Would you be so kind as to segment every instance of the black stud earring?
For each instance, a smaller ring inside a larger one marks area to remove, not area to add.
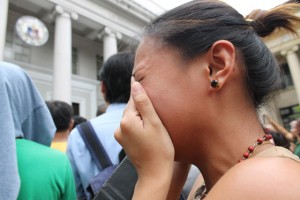
[[[214,88],[218,88],[219,86],[219,85],[218,81],[214,79],[214,80],[211,81],[211,86]]]

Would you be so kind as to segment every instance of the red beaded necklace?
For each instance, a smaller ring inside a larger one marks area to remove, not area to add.
[[[247,152],[244,153],[242,158],[237,162],[239,162],[243,161],[249,158],[258,146],[262,145],[264,142],[269,141],[273,138],[271,134],[266,134],[262,137],[257,139],[254,145],[248,147]],[[199,198],[200,196],[200,200],[203,200],[206,196],[208,192],[206,189],[206,187],[204,183],[202,186],[198,188],[194,195],[194,199]]]
[[[249,146],[247,150],[248,151],[244,153],[242,158],[239,160],[237,161],[240,162],[242,161],[245,160],[250,157],[256,148],[262,144],[263,144],[263,142],[271,140],[273,138],[271,134],[265,134],[262,138],[258,138],[256,142],[255,142],[253,146]]]

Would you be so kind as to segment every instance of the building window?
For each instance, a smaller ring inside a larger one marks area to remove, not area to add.
[[[291,74],[289,67],[287,63],[283,63],[282,65],[281,63],[281,67],[284,72],[283,78],[284,80],[284,88],[294,87],[293,86],[293,82]]]
[[[100,80],[99,73],[102,67],[103,63],[103,56],[98,54],[96,55],[96,59],[97,73],[97,79]]]
[[[31,61],[31,46],[22,41],[22,39],[18,37],[13,28],[8,28],[7,31],[5,47],[4,54],[4,58],[11,60],[19,61],[21,62],[30,63]]]
[[[80,115],[80,105],[81,104],[77,103],[72,102],[73,114],[74,115]]]
[[[77,67],[78,60],[78,51],[76,47],[72,47],[72,74],[78,74],[78,68],[77,70],[78,66]]]
[[[296,105],[288,106],[289,107],[280,108],[279,112],[284,126],[287,130],[290,130],[290,126],[289,123],[294,120],[300,118],[300,107],[297,103]]]

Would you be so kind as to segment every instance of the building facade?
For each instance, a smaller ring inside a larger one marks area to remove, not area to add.
[[[76,113],[89,119],[95,117],[97,106],[104,101],[99,88],[100,83],[97,79],[98,72],[102,64],[110,55],[122,51],[134,50],[138,43],[140,34],[144,26],[157,16],[132,0],[23,0],[0,0],[0,60],[16,63],[27,71],[34,81],[45,100],[62,100],[72,104]],[[289,121],[300,116],[300,111],[298,107],[300,100],[300,68],[299,51],[300,37],[282,32],[278,32],[264,41],[271,50],[286,73],[285,77],[286,85],[278,97],[271,106],[263,108],[261,113],[266,113],[276,120],[287,126]],[[16,32],[16,21],[23,16],[32,16],[41,20],[46,26],[49,32],[49,40],[42,46],[32,46],[25,43]]]
[[[265,39],[265,42],[270,49],[273,54],[282,68],[284,72],[285,85],[283,90],[281,91],[276,99],[274,99],[273,104],[270,108],[267,108],[267,112],[275,119],[283,124],[287,128],[289,128],[289,122],[296,118],[300,118],[300,109],[299,105],[300,99],[300,62],[299,58],[300,54],[299,47],[300,41],[300,37],[295,34],[287,33],[283,31],[277,31],[269,37]],[[297,25],[298,29],[297,33],[300,33],[300,25]],[[298,17],[300,14],[298,12]]]
[[[111,55],[123,51],[132,51],[138,44],[138,38],[143,28],[155,15],[141,6],[130,0],[125,1],[117,0],[4,0],[0,0],[0,60],[15,63],[25,69],[34,81],[45,100],[60,100],[65,101],[73,105],[74,112],[89,119],[96,116],[96,110],[98,105],[104,101],[99,88],[100,83],[97,79],[98,72],[103,62]],[[16,21],[23,16],[32,16],[37,18],[45,24],[49,33],[49,39],[43,46],[35,46],[29,45],[20,38],[16,31]]]

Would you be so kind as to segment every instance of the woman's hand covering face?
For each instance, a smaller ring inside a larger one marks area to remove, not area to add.
[[[157,114],[148,96],[140,83],[135,81],[132,77],[131,96],[120,124],[120,128],[116,130],[115,135],[116,140],[122,145],[126,153],[136,168],[139,176],[139,179],[148,177],[151,178],[159,178],[161,174],[167,172],[167,174],[172,173],[172,170],[174,158],[174,147],[167,131]]]

